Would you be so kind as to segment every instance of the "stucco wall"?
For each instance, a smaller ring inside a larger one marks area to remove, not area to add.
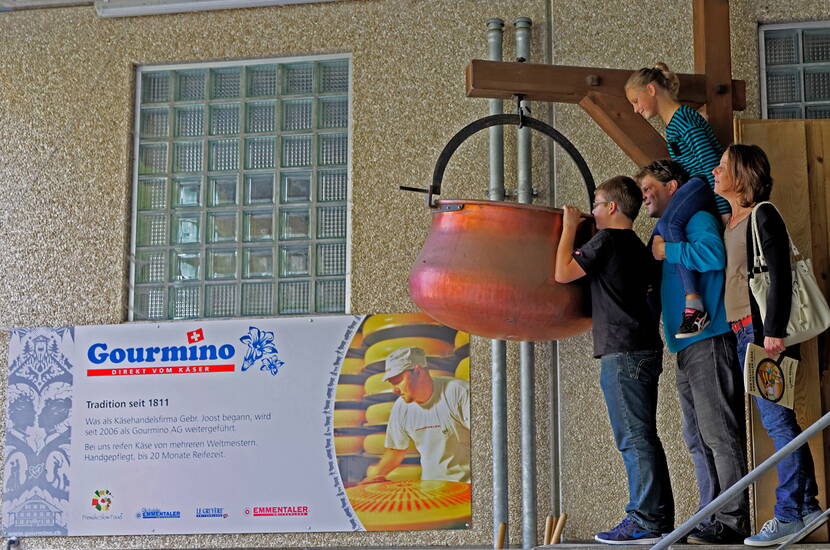
[[[459,127],[487,113],[487,101],[464,98],[464,69],[470,58],[487,57],[486,20],[497,16],[505,20],[509,29],[517,16],[545,21],[544,1],[443,0],[426,2],[385,0],[359,1],[124,19],[98,19],[91,7],[0,13],[0,117],[0,242],[4,243],[0,257],[0,327],[118,323],[126,320],[135,65],[344,52],[352,53],[352,95],[351,312],[360,313],[414,310],[405,290],[408,273],[427,231],[430,217],[421,195],[399,192],[398,185],[427,186],[438,152]],[[489,545],[491,538],[491,488],[489,344],[478,340],[474,344],[473,408],[477,416],[473,431],[474,504],[472,529],[442,532],[133,537],[25,540],[25,548],[333,546],[364,545]],[[481,134],[462,147],[446,175],[446,197],[486,198],[487,184],[487,137]],[[514,533],[520,524],[518,471],[517,376],[511,375],[511,506]],[[539,416],[545,418],[550,344],[539,346]],[[540,451],[540,502],[551,500],[547,486],[548,455]],[[538,429],[540,450],[548,446],[543,421]],[[505,58],[513,58],[512,33],[506,36]],[[542,52],[543,32],[534,37],[534,50]],[[0,363],[5,366],[7,339],[4,332]],[[511,373],[516,373],[515,349],[511,346]]]

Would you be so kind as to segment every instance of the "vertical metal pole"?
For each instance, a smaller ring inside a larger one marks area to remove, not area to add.
[[[528,549],[536,546],[537,532],[535,440],[535,419],[534,346],[532,342],[520,342],[521,444],[522,508],[522,522],[523,548]],[[529,128],[520,128],[517,134],[517,179],[518,202],[523,203],[531,203],[533,199],[531,160],[531,136]],[[532,22],[530,18],[520,17],[514,21],[516,33],[516,56],[530,60],[531,32]],[[529,115],[529,102],[523,101],[521,106]]]
[[[491,340],[491,351],[492,427],[493,479],[493,535],[494,547],[498,544],[500,525],[508,523],[507,437],[507,395],[506,372],[506,342],[502,340]],[[503,201],[505,196],[504,185],[504,149],[503,126],[494,126],[489,129],[489,180],[488,197],[492,200]],[[504,23],[502,19],[495,18],[487,21],[487,38],[490,60],[502,61],[503,32]],[[489,99],[489,114],[501,114],[503,110],[502,99]],[[509,531],[505,529],[503,542],[504,548],[509,546]]]
[[[558,341],[551,341],[552,354],[549,380],[551,385],[549,402],[550,412],[549,416],[550,436],[551,474],[551,496],[550,501],[551,509],[550,513],[555,517],[559,517],[561,513],[561,493],[560,460],[561,456],[560,425],[561,412],[560,389],[559,348]],[[548,157],[549,167],[549,206],[557,206],[557,147],[551,144]],[[545,6],[547,23],[546,28],[544,63],[551,65],[554,63],[553,20],[551,3],[547,2]],[[548,124],[556,128],[556,104],[551,103],[548,117]]]

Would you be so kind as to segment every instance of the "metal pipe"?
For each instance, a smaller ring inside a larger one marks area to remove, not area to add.
[[[520,414],[521,420],[521,460],[522,494],[522,534],[523,548],[528,549],[536,546],[537,530],[535,442],[535,410],[534,395],[535,391],[534,376],[534,346],[532,342],[520,342],[520,382],[521,404]]]
[[[830,425],[830,411],[786,445],[772,455],[766,460],[736,483],[724,491],[717,497],[677,528],[652,547],[652,550],[666,550],[690,531],[704,519],[710,516],[723,507],[727,502],[740,493],[778,463],[798,448],[805,444],[814,436]]]
[[[550,509],[552,514],[558,518],[562,513],[561,506],[561,478],[560,474],[561,462],[561,422],[560,377],[560,358],[558,341],[553,340],[551,344],[551,358],[549,379],[551,386],[549,394],[549,430],[550,442],[549,449],[551,460],[550,474],[551,484]],[[548,206],[557,206],[557,147],[552,143],[549,148],[548,161]],[[544,63],[550,65],[554,63],[555,52],[553,38],[553,19],[551,2],[545,2],[546,37],[543,42],[545,46]],[[548,124],[552,127],[556,128],[556,103],[550,103],[548,113]]]
[[[494,547],[509,547],[509,531],[503,527],[508,524],[507,432],[507,407],[506,342],[502,340],[491,340],[491,351],[492,429],[493,480],[493,527]],[[488,198],[492,200],[503,201],[505,197],[504,182],[504,143],[503,126],[495,126],[489,129],[489,175]],[[503,36],[504,20],[497,18],[487,21],[487,38],[490,60],[501,61],[503,57]],[[503,114],[502,99],[489,99],[489,114]]]
[[[504,180],[504,147],[503,126],[499,125],[489,128],[489,179],[488,198],[492,200],[503,201],[505,197]],[[487,21],[487,39],[489,51],[489,60],[500,62],[503,58],[503,35],[504,21],[498,18],[494,18]],[[503,104],[501,99],[489,99],[488,102],[490,115],[503,114]]]
[[[522,538],[523,548],[528,549],[536,546],[537,536],[535,437],[535,395],[534,372],[534,344],[530,342],[520,342],[520,386],[521,402],[520,413],[521,437],[522,519]],[[519,128],[517,138],[517,193],[519,202],[529,204],[533,201],[531,150],[531,134],[529,128]],[[526,17],[519,17],[514,22],[516,37],[516,55],[526,61],[530,59],[531,34],[532,20]],[[529,115],[529,102],[522,100],[520,107]]]

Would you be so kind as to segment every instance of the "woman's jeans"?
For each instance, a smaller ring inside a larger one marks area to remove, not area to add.
[[[601,368],[600,383],[604,396],[617,448],[621,452],[627,475],[630,500],[626,507],[626,514],[644,527],[662,533],[671,532],[674,524],[674,503],[665,453],[657,432],[656,419],[658,382],[662,369],[662,350],[610,353],[601,357]]]
[[[699,177],[694,177],[680,186],[670,201],[666,210],[657,222],[654,233],[662,236],[666,242],[686,242],[685,228],[692,216],[702,210],[711,211],[715,200],[714,193],[706,180]],[[686,268],[680,264],[675,264],[685,294],[699,294],[699,274],[695,271]]]
[[[816,498],[818,491],[814,470],[814,466],[809,446],[805,444],[777,464],[778,484],[776,491],[776,504],[774,509],[775,517],[784,522],[792,522],[820,508]],[[759,410],[762,424],[773,441],[775,449],[779,450],[801,433],[794,411],[760,397],[752,396]],[[754,331],[751,323],[742,327],[736,332],[738,357],[743,366],[748,345],[754,342]]]

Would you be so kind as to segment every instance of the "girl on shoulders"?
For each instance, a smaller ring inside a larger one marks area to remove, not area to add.
[[[647,119],[659,116],[666,125],[665,134],[670,157],[681,165],[690,178],[678,191],[678,196],[673,199],[670,206],[658,222],[655,231],[655,241],[682,242],[686,240],[685,227],[691,217],[700,210],[712,210],[716,207],[724,222],[728,220],[731,211],[728,201],[714,195],[714,177],[711,172],[718,165],[723,149],[706,120],[695,110],[678,102],[679,78],[663,63],[658,63],[653,67],[640,69],[632,73],[625,86],[625,93],[635,112]],[[687,338],[695,336],[709,324],[711,318],[704,308],[698,288],[698,274],[678,265],[678,273],[682,282],[686,301],[686,308],[676,338]]]

